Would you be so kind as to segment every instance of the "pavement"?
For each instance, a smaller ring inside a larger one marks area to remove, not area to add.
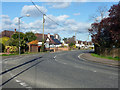
[[[89,61],[100,63],[112,66],[120,66],[120,61],[113,60],[101,58],[98,58],[91,55],[91,53],[84,53],[80,55],[81,58]]]
[[[80,54],[89,52],[89,50],[77,50],[75,51],[68,51],[52,53],[38,54],[27,55],[18,57],[3,58],[3,62],[2,63],[3,67],[2,68],[3,72],[5,72],[6,73],[2,74],[2,87],[5,88],[31,88],[31,89],[34,88],[118,88],[118,68],[114,67],[109,67],[106,65],[101,64],[93,62],[91,62],[77,57],[80,55]]]

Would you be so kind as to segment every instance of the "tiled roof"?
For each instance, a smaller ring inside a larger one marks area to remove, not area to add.
[[[35,40],[39,40],[37,41],[42,42],[43,38],[43,34],[36,33],[35,36],[38,38]],[[45,35],[44,33],[44,39],[46,42],[47,37],[46,33]]]
[[[3,37],[7,37],[11,38],[12,36],[15,32],[16,31],[13,31],[5,30],[0,33],[0,38]],[[19,33],[18,31],[17,33]],[[21,31],[20,33],[22,33]]]
[[[32,41],[27,44],[38,44],[38,40],[34,40],[36,41]]]
[[[61,44],[61,42],[57,39],[55,39],[53,35],[50,35],[49,41],[50,40],[49,44]],[[36,35],[38,41],[41,42],[42,42],[43,34],[38,33],[34,34]],[[44,34],[44,37],[45,43],[48,37],[48,35],[46,34]]]
[[[61,44],[61,42],[57,39],[54,38],[54,36],[51,36],[52,40],[56,43],[54,44]]]
[[[7,37],[11,38],[11,37],[14,33],[14,31],[11,31],[5,30],[0,33],[0,37]]]

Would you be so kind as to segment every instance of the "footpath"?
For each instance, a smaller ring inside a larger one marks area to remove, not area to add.
[[[113,60],[101,58],[98,58],[91,55],[91,53],[85,53],[79,56],[81,57],[81,58],[86,60],[100,63],[105,64],[112,66],[120,66],[120,61]]]

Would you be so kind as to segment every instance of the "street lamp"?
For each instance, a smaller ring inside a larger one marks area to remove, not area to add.
[[[19,35],[19,56],[20,54],[20,48],[21,50],[20,45],[20,19],[24,17],[29,17],[31,15],[27,14],[24,16],[18,17],[18,23]]]

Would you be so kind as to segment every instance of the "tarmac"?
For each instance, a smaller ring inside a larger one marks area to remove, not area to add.
[[[120,66],[120,61],[113,60],[109,59],[99,58],[92,56],[91,53],[82,53],[84,54],[80,55],[81,58],[86,60],[99,63],[106,64],[112,66]]]

